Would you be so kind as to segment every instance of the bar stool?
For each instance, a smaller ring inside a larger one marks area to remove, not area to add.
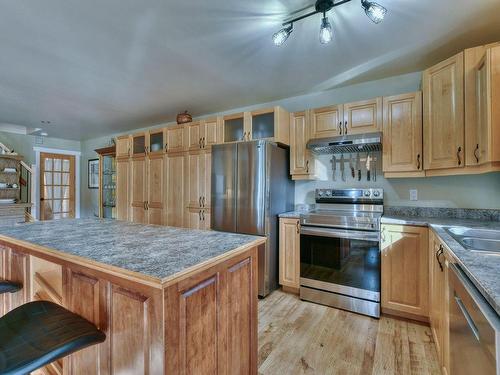
[[[22,284],[14,282],[4,280],[0,280],[0,294],[7,293],[13,293],[18,291],[22,289]]]
[[[0,375],[24,375],[42,367],[58,359],[89,346],[104,342],[106,338],[105,334],[96,328],[94,324],[54,303],[46,301],[37,301],[24,304],[9,312],[0,319]],[[15,286],[11,285],[10,289],[6,286],[2,286],[1,293],[9,292],[16,287],[20,289],[19,284]]]

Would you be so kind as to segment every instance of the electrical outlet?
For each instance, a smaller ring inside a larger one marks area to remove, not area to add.
[[[417,201],[418,199],[418,190],[416,189],[411,189],[409,190],[410,196],[410,201]]]

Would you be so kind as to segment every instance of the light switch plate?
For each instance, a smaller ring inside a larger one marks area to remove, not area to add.
[[[416,189],[411,189],[409,190],[410,196],[410,201],[417,201],[418,199],[418,190]]]

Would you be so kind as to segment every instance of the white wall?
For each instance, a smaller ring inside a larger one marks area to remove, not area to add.
[[[319,159],[324,171],[321,181],[296,181],[296,188],[295,199],[296,203],[314,203],[314,189],[322,187],[340,187],[372,186],[383,187],[386,192],[386,203],[390,205],[408,205],[471,208],[500,208],[500,195],[496,192],[500,191],[500,173],[472,176],[439,177],[412,179],[397,179],[385,180],[379,172],[377,183],[357,182],[349,180],[345,183],[333,182],[330,170],[329,156],[324,156]],[[375,81],[367,82],[323,92],[311,93],[303,95],[237,109],[220,113],[207,114],[207,116],[245,111],[277,105],[282,106],[291,112],[334,104],[338,104],[381,96],[392,95],[419,90],[421,86],[421,73],[417,72]],[[110,139],[119,134],[111,134],[110,136],[84,141],[81,146],[82,154],[82,204],[81,211],[82,217],[96,215],[98,198],[96,190],[88,190],[87,185],[87,160],[98,156],[93,150],[107,145]],[[409,202],[409,188],[418,189],[419,197],[418,202]],[[159,124],[150,128],[165,126],[167,124]]]

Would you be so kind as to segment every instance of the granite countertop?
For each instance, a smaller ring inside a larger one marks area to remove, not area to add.
[[[194,230],[190,229],[138,224],[128,222],[106,219],[65,219],[63,220],[38,222],[8,226],[0,226],[0,235],[42,246],[87,259],[131,271],[162,280],[203,262],[258,240],[263,240],[263,237],[211,231]]]
[[[300,218],[301,213],[302,214],[306,212],[304,211],[290,211],[278,215],[280,219],[281,218],[296,218],[296,219]]]
[[[465,219],[412,217],[383,215],[382,219],[382,223],[388,224],[407,225],[426,226],[430,227],[449,248],[463,270],[496,312],[500,316],[500,256],[496,255],[483,254],[467,250],[444,229],[449,226],[460,226],[470,228],[500,230],[500,222],[496,221],[488,221]]]

